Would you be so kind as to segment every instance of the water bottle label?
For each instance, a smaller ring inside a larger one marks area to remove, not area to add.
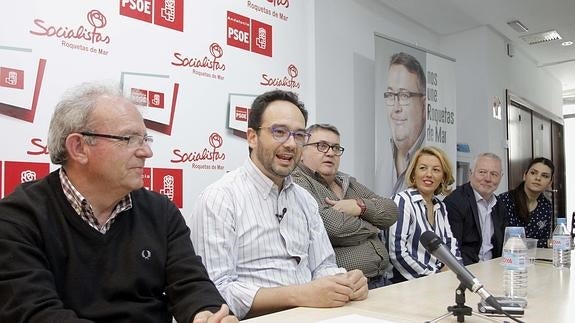
[[[527,258],[525,254],[511,253],[505,252],[502,257],[502,262],[503,266],[507,269],[518,270],[524,270],[526,267],[526,258]]]
[[[556,236],[558,235],[554,236],[553,237],[553,250],[555,251],[559,251],[570,250],[571,246],[570,245],[570,236],[566,235]]]

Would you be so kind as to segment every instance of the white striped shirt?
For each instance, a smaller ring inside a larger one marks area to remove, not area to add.
[[[431,274],[440,270],[443,264],[435,257],[428,252],[419,241],[421,234],[426,231],[433,231],[447,246],[455,257],[461,262],[460,252],[457,246],[457,242],[452,233],[447,216],[445,204],[436,197],[433,198],[434,227],[428,222],[426,203],[419,191],[413,188],[408,188],[407,190],[400,192],[394,196],[394,201],[398,205],[399,215],[396,223],[389,228],[388,247],[391,261],[395,269],[404,277],[409,280]]]
[[[201,256],[211,278],[231,309],[239,318],[243,318],[248,312],[258,289],[307,283],[316,278],[345,272],[345,269],[337,267],[334,253],[321,219],[315,199],[304,189],[293,182],[291,176],[285,177],[282,191],[278,193],[278,187],[267,177],[248,158],[242,167],[225,175],[202,192],[187,222],[191,230],[191,237],[196,253]],[[283,219],[279,221],[275,214],[281,214],[286,209]]]

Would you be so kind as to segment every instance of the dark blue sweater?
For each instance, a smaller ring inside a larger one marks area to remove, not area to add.
[[[109,231],[103,235],[92,228],[75,213],[63,193],[57,170],[41,180],[21,185],[11,195],[0,201],[0,322],[144,322],[171,322],[171,314],[180,322],[191,322],[195,314],[202,310],[216,311],[224,301],[209,278],[199,256],[195,254],[189,236],[190,232],[177,208],[165,196],[143,189],[132,192],[132,208],[119,214]]]

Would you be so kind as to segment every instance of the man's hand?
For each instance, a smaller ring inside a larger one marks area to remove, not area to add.
[[[354,199],[334,200],[332,200],[326,197],[325,199],[326,203],[336,210],[342,212],[343,212],[347,215],[352,216],[359,216],[361,212],[361,209],[357,203],[358,202]]]
[[[350,298],[352,300],[363,300],[367,298],[368,294],[368,288],[367,279],[364,275],[362,271],[356,269],[351,271],[346,274],[352,285],[353,292]]]
[[[351,281],[346,274],[339,274],[316,279],[306,284],[299,286],[300,290],[299,295],[301,297],[298,306],[313,307],[339,307],[350,301],[353,293],[353,289]]]
[[[193,323],[236,323],[240,321],[234,316],[229,315],[229,309],[227,305],[223,304],[219,310],[215,314],[208,311],[203,311],[196,314],[192,322]]]

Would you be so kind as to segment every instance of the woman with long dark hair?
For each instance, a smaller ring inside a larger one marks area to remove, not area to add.
[[[554,166],[551,160],[543,157],[539,157],[532,160],[529,165],[523,176],[523,181],[514,189],[500,195],[499,198],[503,202],[507,209],[506,226],[520,226],[525,227],[526,237],[538,239],[538,247],[547,247],[547,242],[551,235],[553,223],[553,208],[551,203],[542,193],[551,187],[552,180],[554,172]]]

